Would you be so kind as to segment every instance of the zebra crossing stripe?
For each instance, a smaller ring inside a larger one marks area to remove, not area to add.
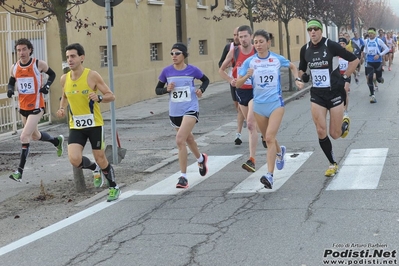
[[[208,156],[208,160],[207,164],[208,168],[208,173],[204,177],[199,174],[197,161],[194,163],[187,167],[187,177],[189,185],[189,189],[193,187],[211,176],[219,171],[223,168],[228,164],[238,159],[243,154],[238,154],[231,156]],[[139,195],[171,195],[178,194],[186,189],[178,189],[175,187],[177,183],[180,176],[180,171],[144,190],[136,194]]]
[[[264,193],[273,192],[277,190],[298,170],[307,159],[311,156],[312,152],[303,152],[301,153],[286,153],[285,158],[285,164],[284,169],[280,171],[275,169],[274,174],[274,180],[273,189],[265,189],[260,182],[260,177],[267,173],[267,164],[264,165],[254,173],[238,185],[232,190],[228,193],[254,193],[259,192]]]
[[[374,149],[354,149],[350,151],[338,173],[329,184],[326,190],[345,190],[368,189],[376,189],[378,185],[388,151],[388,148],[378,148]]]

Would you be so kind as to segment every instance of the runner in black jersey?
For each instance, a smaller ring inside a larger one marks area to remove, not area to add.
[[[300,55],[299,74],[305,82],[309,80],[309,76],[305,73],[308,67],[310,70],[310,77],[312,81],[312,86],[310,92],[312,117],[315,124],[321,148],[330,162],[330,167],[325,171],[325,176],[334,176],[338,171],[338,166],[333,154],[332,145],[327,133],[327,111],[330,115],[329,134],[334,139],[341,137],[345,132],[349,130],[350,117],[344,117],[344,106],[346,98],[345,86],[349,86],[349,78],[355,70],[360,60],[354,54],[347,51],[337,43],[322,36],[322,23],[316,19],[311,19],[307,24],[307,30],[311,41],[301,48]],[[344,74],[341,75],[339,69],[339,57],[348,61],[348,67]]]

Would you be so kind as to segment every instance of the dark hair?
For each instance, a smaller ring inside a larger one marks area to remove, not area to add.
[[[252,30],[250,26],[246,25],[243,25],[239,27],[237,32],[243,31],[247,31],[251,36],[252,34]]]
[[[377,32],[376,28],[373,27],[369,27],[368,30],[372,30]]]
[[[184,43],[178,42],[179,43],[175,43],[172,47],[171,50],[175,49],[180,50],[183,54],[184,58],[187,58],[188,56],[187,47]]]
[[[271,40],[275,37],[270,33],[269,33],[266,31],[262,29],[259,29],[261,30],[257,30],[254,34],[253,37],[259,36],[263,36],[267,41]]]
[[[85,53],[84,49],[82,45],[78,43],[75,43],[71,44],[67,46],[66,45],[65,52],[69,50],[76,50],[79,56],[84,55],[85,55]]]
[[[32,55],[34,49],[32,44],[29,40],[25,38],[20,38],[22,39],[17,40],[15,44],[15,50],[18,45],[26,45],[28,49],[31,49],[30,55]]]

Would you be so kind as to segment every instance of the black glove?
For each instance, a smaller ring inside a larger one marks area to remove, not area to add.
[[[306,73],[304,73],[301,78],[304,83],[305,83],[309,82],[310,78],[310,76]]]
[[[45,84],[47,85],[45,85],[38,91],[44,94],[48,94],[50,86],[49,88],[49,85]]]
[[[11,96],[14,95],[14,90],[12,89],[8,89],[7,93],[7,97],[9,98],[13,97]]]

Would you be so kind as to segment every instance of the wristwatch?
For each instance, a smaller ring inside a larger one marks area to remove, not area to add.
[[[343,75],[342,76],[345,82],[349,82],[349,77],[345,74]]]
[[[302,82],[302,79],[298,77],[294,79],[296,80],[294,81],[298,81]]]
[[[101,95],[98,95],[98,101],[96,102],[101,103],[103,99],[103,97]]]

